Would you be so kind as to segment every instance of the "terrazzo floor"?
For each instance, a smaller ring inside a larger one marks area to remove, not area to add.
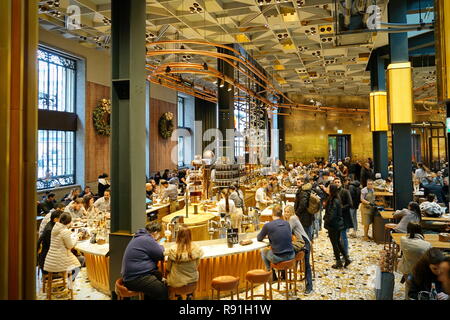
[[[358,231],[358,238],[353,238],[349,237],[349,247],[350,257],[353,262],[345,269],[336,270],[330,267],[334,262],[332,248],[326,230],[322,229],[314,242],[315,277],[313,280],[313,292],[308,295],[304,295],[304,282],[298,284],[298,290],[297,295],[290,295],[289,300],[375,300],[375,291],[372,284],[371,286],[375,268],[383,245],[377,245],[374,241],[366,242],[362,240],[362,231]],[[98,291],[91,287],[87,278],[86,269],[83,267],[74,284],[74,300],[108,300],[111,298]],[[400,284],[401,275],[395,272],[394,300],[400,300],[404,299],[404,285]],[[42,286],[40,281],[37,277],[37,299],[42,300],[46,300],[46,295],[42,293]],[[286,296],[273,291],[273,300],[285,300]],[[259,294],[263,293],[263,287],[261,286],[254,289],[254,294]],[[245,298],[245,292],[240,292],[240,299]],[[273,288],[277,288],[274,283]],[[229,299],[228,296],[223,299]]]

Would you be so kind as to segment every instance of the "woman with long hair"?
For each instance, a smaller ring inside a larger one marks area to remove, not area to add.
[[[333,248],[334,255],[337,263],[333,265],[332,268],[339,269],[343,267],[347,267],[351,262],[348,255],[348,251],[344,247],[341,241],[341,231],[345,228],[342,213],[342,208],[341,201],[339,195],[339,191],[338,186],[334,184],[330,184],[329,191],[329,196],[327,200],[326,207],[326,212],[324,218],[324,227],[328,230],[328,234]],[[345,261],[343,265],[340,257],[342,253]]]
[[[444,252],[437,248],[431,248],[425,252],[425,253],[415,265],[412,270],[412,275],[408,279],[408,284],[409,290],[407,294],[408,298],[416,300],[419,299],[420,292],[429,292],[434,282],[436,290],[438,293],[438,299],[445,300],[445,293],[443,293],[443,289],[441,283],[437,280],[440,273],[440,264],[445,258]]]
[[[421,211],[418,203],[416,202],[410,202],[407,209],[399,210],[396,211],[393,216],[394,219],[401,219],[400,221],[394,229],[395,232],[402,233],[407,233],[407,229],[408,223],[412,222],[415,223],[419,223],[420,225],[421,219]]]
[[[229,188],[226,188],[221,191],[221,199],[218,204],[218,212],[230,217],[231,223],[231,227],[234,228],[238,228],[240,229],[242,219],[242,215],[237,209],[235,203],[232,199],[230,199],[231,192]]]
[[[168,272],[167,281],[170,292],[170,286],[175,288],[180,287],[194,283],[198,281],[199,274],[197,269],[199,264],[200,259],[203,255],[203,250],[192,242],[191,230],[184,224],[182,224],[179,229],[176,241],[176,245],[167,250],[164,254],[168,256],[168,260],[166,266],[166,271]],[[193,298],[188,295],[187,299]]]
[[[86,211],[86,215],[87,219],[91,222],[99,218],[99,209],[95,206],[94,205],[94,197],[87,195],[83,197],[83,205]]]

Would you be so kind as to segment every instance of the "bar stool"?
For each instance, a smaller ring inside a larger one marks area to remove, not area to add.
[[[142,292],[138,292],[132,291],[125,287],[123,283],[123,278],[120,278],[116,280],[115,285],[115,291],[118,300],[124,300],[124,298],[138,297],[139,300],[144,300],[144,293]]]
[[[169,295],[169,299],[174,300],[177,294],[186,300],[188,295],[192,295],[192,298],[194,298],[194,294],[196,290],[197,286],[197,282],[194,282],[181,287],[168,287]]]
[[[269,285],[269,300],[273,299],[272,293],[271,272],[260,269],[253,269],[255,270],[251,270],[246,273],[246,300],[248,300],[248,284],[250,281],[251,291],[250,299],[253,300],[254,297],[263,297],[265,301],[266,299],[267,301],[267,295],[266,284],[268,281]],[[255,295],[253,291],[254,287],[254,284],[263,284],[264,286],[264,295]]]
[[[72,273],[65,271],[63,272],[49,272],[46,277],[47,295],[47,300],[52,300],[52,295],[68,295],[69,299],[73,300],[72,278]]]
[[[234,296],[234,289],[236,292],[237,298],[239,301],[239,293],[238,289],[239,283],[239,277],[229,276],[231,275],[224,275],[226,276],[222,276],[216,277],[214,278],[211,283],[212,298],[214,301],[214,289],[218,291],[217,297],[219,301],[220,299],[220,292],[223,291],[230,291],[231,293],[231,300],[233,300]]]
[[[305,252],[306,251],[302,250],[298,252],[295,257],[295,272],[298,277],[297,280],[300,281],[304,281],[305,285],[305,290],[306,288],[306,267],[305,256]]]
[[[271,263],[271,271],[273,270],[277,271],[277,289],[272,289],[275,291],[279,293],[284,293],[286,294],[286,298],[288,301],[289,295],[289,285],[293,284],[294,286],[294,292],[296,295],[297,289],[296,283],[297,279],[297,275],[295,271],[295,267],[296,265],[295,258],[291,260],[283,261],[276,264]],[[285,270],[285,279],[286,289],[284,290],[280,290],[281,276],[281,271]],[[294,277],[294,279],[292,279],[292,274]]]
[[[313,240],[311,240],[310,247],[310,253],[311,255],[310,262],[313,275],[314,279],[315,278],[315,274],[314,257]]]
[[[392,240],[391,233],[397,225],[398,224],[390,223],[389,223],[384,225],[384,245],[383,249],[386,249],[391,250],[393,241]]]

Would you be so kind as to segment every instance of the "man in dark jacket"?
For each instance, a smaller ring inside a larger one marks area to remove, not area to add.
[[[350,209],[350,213],[352,218],[353,228],[353,232],[349,235],[352,237],[356,238],[356,233],[358,229],[357,224],[358,226],[357,217],[357,211],[361,201],[360,199],[361,197],[361,193],[360,182],[357,180],[355,180],[350,183],[349,187],[349,191],[352,199],[352,206]]]
[[[361,174],[360,181],[363,188],[367,186],[367,180],[371,179],[372,181],[374,178],[373,170],[370,168],[370,164],[366,162],[361,170]]]
[[[47,214],[54,208],[56,203],[55,198],[55,194],[53,193],[48,193],[46,199],[41,202],[40,204],[40,208],[43,213]]]
[[[342,182],[340,178],[335,178],[333,183],[338,186],[340,200],[341,200],[342,215],[344,223],[344,228],[341,232],[341,240],[346,251],[348,252],[348,242],[347,233],[348,229],[353,227],[352,219],[351,217],[350,210],[353,206],[352,199],[349,191],[342,187]]]
[[[157,267],[158,262],[164,259],[164,248],[156,241],[160,238],[161,224],[155,220],[146,225],[145,229],[139,229],[129,243],[124,253],[121,272],[124,285],[130,290],[144,293],[145,299],[154,300],[168,300],[168,291],[165,285],[162,281],[162,276]]]
[[[299,179],[297,181],[297,185],[299,188],[296,195],[294,209],[295,209],[295,213],[298,217],[305,231],[310,239],[312,239],[313,231],[314,214],[309,213],[307,210],[311,193],[312,187],[308,177],[305,177],[303,180]]]

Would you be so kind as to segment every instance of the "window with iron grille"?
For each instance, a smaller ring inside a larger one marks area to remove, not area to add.
[[[37,190],[75,184],[75,140],[76,128],[67,128],[66,119],[71,119],[75,116],[77,64],[77,60],[40,46],[38,52],[38,100],[39,118],[37,167],[38,171],[37,178]]]

